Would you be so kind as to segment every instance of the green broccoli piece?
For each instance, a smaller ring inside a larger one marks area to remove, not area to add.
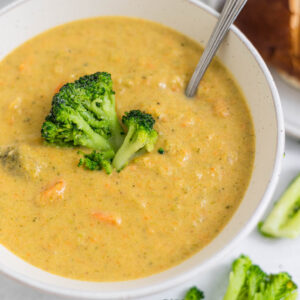
[[[297,288],[296,284],[292,281],[291,277],[288,273],[284,272],[277,274],[272,274],[268,276],[267,282],[264,289],[255,295],[255,300],[286,300],[297,299],[297,292],[294,292],[298,289]]]
[[[273,209],[267,218],[266,221],[259,224],[259,230],[263,235],[271,237],[294,238],[298,237],[300,234],[300,173],[293,181],[275,205]]]
[[[153,128],[155,121],[151,115],[146,113],[139,110],[133,110],[124,114],[122,120],[123,124],[128,127],[128,132],[122,145],[116,154],[113,160],[113,166],[119,171],[123,169],[128,163],[131,159],[140,154],[146,151],[151,153],[157,140],[158,134]]]
[[[239,299],[238,297],[242,290],[246,281],[248,271],[252,264],[250,259],[246,256],[243,255],[233,262],[232,266],[232,270],[229,277],[229,285],[226,293],[223,300],[234,300]]]
[[[105,170],[107,174],[111,174],[112,170],[112,168],[111,161],[114,156],[114,151],[110,150],[111,151],[99,152],[98,152],[94,150],[89,154],[84,154],[83,152],[83,158],[81,158],[78,164],[79,167],[82,166],[86,169],[91,170],[100,170],[104,169]]]
[[[285,272],[280,272],[282,273],[267,275],[258,265],[253,265],[250,259],[243,255],[234,261],[230,275],[228,288],[223,300],[296,300],[298,295],[296,284],[292,280],[289,274]]]
[[[122,130],[117,117],[115,109],[115,101],[114,92],[112,88],[111,74],[104,72],[98,72],[94,74],[84,76],[72,83],[68,83],[62,87],[58,93],[54,95],[52,102],[52,107],[50,112],[42,126],[41,135],[48,143],[55,144],[59,146],[82,146],[101,151],[113,150],[116,151],[123,142]]]
[[[247,280],[246,285],[245,291],[247,291],[246,296],[250,299],[254,299],[259,292],[265,289],[266,283],[268,279],[267,274],[263,271],[262,271],[260,267],[256,265],[252,265],[248,270]]]
[[[159,148],[158,151],[159,154],[163,155],[165,152],[166,151],[162,148]]]
[[[185,296],[183,300],[199,300],[204,299],[204,293],[196,287],[193,287],[189,289]]]

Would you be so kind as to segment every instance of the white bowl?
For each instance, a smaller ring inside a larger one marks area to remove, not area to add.
[[[161,273],[142,279],[123,282],[101,283],[72,280],[51,274],[35,267],[22,260],[0,245],[0,270],[13,278],[45,291],[73,297],[82,297],[92,299],[126,299],[154,293],[169,288],[182,282],[215,264],[255,227],[268,203],[276,185],[279,175],[284,146],[284,131],[283,116],[278,93],[271,76],[265,64],[257,52],[247,39],[234,26],[217,54],[222,61],[232,73],[241,87],[247,99],[254,122],[256,137],[256,156],[252,178],[244,198],[238,210],[225,228],[209,245],[189,259],[179,265]],[[119,15],[139,17],[162,23],[179,31],[205,45],[216,21],[216,13],[196,0],[165,0],[161,1],[149,0],[26,0],[18,1],[2,10],[0,14],[0,39],[1,43],[0,52],[0,59],[26,40],[51,27],[77,19],[105,15]]]

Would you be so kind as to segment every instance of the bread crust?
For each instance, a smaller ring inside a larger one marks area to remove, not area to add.
[[[248,2],[235,23],[246,35],[252,42],[267,62],[288,75],[294,77],[296,81],[300,81],[300,0],[248,0]]]

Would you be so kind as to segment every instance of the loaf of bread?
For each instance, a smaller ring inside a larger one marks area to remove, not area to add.
[[[247,4],[236,21],[236,25],[241,29],[256,47],[265,60],[280,71],[288,81],[300,87],[300,0],[248,0]]]

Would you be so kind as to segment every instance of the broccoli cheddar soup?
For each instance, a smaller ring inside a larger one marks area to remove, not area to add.
[[[93,281],[113,281],[134,279],[157,273],[180,263],[210,243],[224,227],[239,206],[250,180],[254,158],[255,142],[253,125],[245,99],[231,75],[218,59],[214,60],[204,77],[194,99],[186,99],[184,90],[202,52],[201,46],[183,35],[161,25],[142,20],[118,17],[103,17],[72,22],[50,30],[32,39],[19,47],[0,62],[0,243],[27,262],[52,273],[71,278]],[[87,149],[76,147],[61,147],[49,144],[41,136],[41,127],[50,110],[53,97],[65,83],[73,82],[82,76],[98,72],[108,72],[112,76],[118,119],[131,109],[149,113],[155,120],[154,128],[159,135],[153,150],[138,156],[119,172],[114,171],[109,175],[103,170],[88,170],[77,165],[81,155],[78,151]]]

